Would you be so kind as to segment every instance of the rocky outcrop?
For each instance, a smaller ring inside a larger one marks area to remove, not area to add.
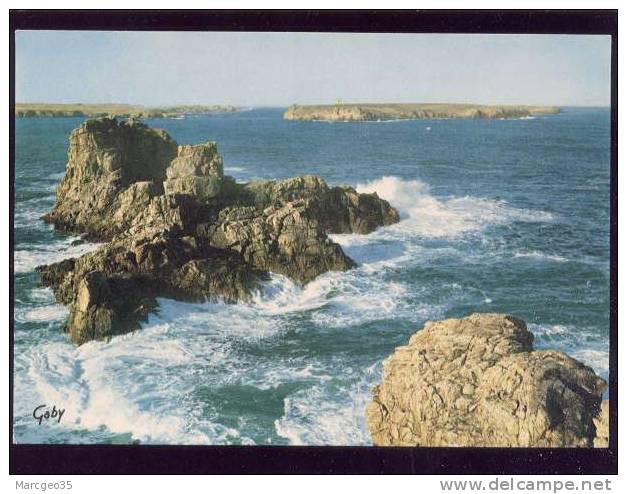
[[[383,103],[379,104],[347,104],[325,105],[291,105],[284,114],[284,120],[305,120],[343,122],[417,119],[488,119],[519,118],[542,114],[554,114],[559,113],[559,108],[543,106],[501,105],[497,106],[464,104],[413,104],[395,103],[389,104]]]
[[[305,176],[287,180],[239,184],[223,173],[223,164],[214,142],[191,146],[179,146],[165,133],[135,121],[121,122],[107,118],[85,123],[71,134],[67,172],[57,191],[57,203],[45,219],[59,228],[89,235],[107,241],[102,247],[81,257],[38,268],[43,285],[52,287],[58,301],[67,305],[70,312],[67,328],[74,342],[79,343],[123,333],[138,328],[140,321],[157,306],[156,297],[169,297],[187,301],[220,300],[231,302],[246,300],[271,270],[305,284],[326,271],[350,269],[356,264],[328,237],[329,233],[368,233],[377,227],[398,221],[398,213],[385,201],[372,194],[359,194],[351,187],[330,187],[319,177]]]
[[[324,230],[312,214],[305,201],[293,201],[284,205],[272,206],[262,210],[251,207],[243,207],[227,208],[220,211],[217,220],[199,225],[197,230],[199,239],[208,246],[237,252],[246,263],[259,269],[283,274],[302,283],[307,283],[326,271],[342,271],[354,266],[354,262],[346,256],[339,245],[329,240]]]
[[[57,201],[52,211],[43,218],[58,228],[79,233],[88,233],[96,237],[105,238],[127,229],[136,213],[145,207],[155,195],[162,194],[166,169],[177,154],[177,144],[164,131],[150,128],[132,119],[126,122],[119,122],[114,119],[104,118],[85,122],[71,133],[66,174],[57,189]]]
[[[313,176],[302,176],[281,181],[253,182],[243,187],[244,202],[248,204],[263,208],[272,205],[284,205],[295,200],[302,200],[306,202],[307,208],[327,233],[355,233],[366,234],[373,231],[380,226],[392,224],[399,221],[398,212],[385,201],[381,200],[376,194],[358,193],[351,187],[329,187],[323,179]]]
[[[607,384],[590,368],[560,352],[533,349],[533,337],[522,320],[510,316],[497,314],[474,314],[465,318],[426,323],[423,329],[410,338],[409,345],[400,347],[385,361],[382,382],[374,388],[373,399],[366,411],[367,423],[375,445],[393,446],[590,447],[597,444],[598,436],[608,435],[598,423],[602,394]]]
[[[227,250],[207,249],[199,248],[194,237],[184,236],[170,236],[163,232],[154,237],[117,239],[82,257],[38,268],[44,284],[53,288],[57,301],[68,306],[70,315],[67,325],[72,341],[79,344],[95,339],[100,339],[138,329],[140,323],[157,304],[156,297],[166,297],[188,301],[223,300],[229,302],[247,299],[254,284],[264,278],[264,273],[242,263],[240,256]]]

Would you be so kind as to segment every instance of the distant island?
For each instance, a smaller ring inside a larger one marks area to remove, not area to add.
[[[15,117],[19,118],[32,117],[81,117],[94,118],[107,116],[112,117],[161,118],[179,118],[191,114],[224,113],[241,111],[242,108],[229,105],[213,105],[209,106],[199,105],[185,105],[166,107],[147,107],[138,105],[120,104],[57,104],[35,103],[17,103],[15,107]]]
[[[557,107],[544,106],[502,105],[446,104],[418,104],[414,103],[372,104],[347,104],[342,103],[333,105],[291,105],[284,114],[283,118],[287,120],[334,121],[342,122],[418,119],[485,119],[522,118],[542,114],[546,115],[557,114],[561,110]]]

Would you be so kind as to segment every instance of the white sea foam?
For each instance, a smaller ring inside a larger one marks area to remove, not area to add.
[[[41,230],[52,230],[53,226],[42,221],[41,218],[45,211],[44,209],[39,210],[35,209],[19,209],[15,211],[14,220],[14,228],[32,228],[34,227]]]
[[[377,363],[365,369],[351,380],[352,384],[347,386],[314,386],[299,391],[284,399],[284,415],[274,423],[278,435],[287,439],[290,445],[371,445],[371,440],[365,422],[364,410],[371,397],[370,388],[380,379],[381,363]]]
[[[405,181],[393,176],[388,176],[356,187],[359,192],[376,192],[382,198],[387,200],[400,211],[402,222],[381,230],[387,233],[400,231],[426,237],[453,237],[468,232],[477,231],[488,225],[504,224],[516,221],[525,222],[547,222],[553,220],[553,215],[547,212],[510,207],[505,201],[467,196],[460,197],[438,198],[430,194],[428,185],[418,180]]]
[[[367,265],[345,273],[333,272],[325,273],[303,287],[281,275],[271,274],[270,278],[254,296],[251,302],[232,305],[216,303],[186,303],[163,299],[159,300],[160,305],[159,314],[151,316],[150,324],[174,324],[191,328],[196,328],[204,334],[217,338],[236,338],[242,341],[256,341],[281,335],[288,330],[295,329],[289,320],[289,316],[310,313],[311,322],[320,327],[336,328],[359,324],[369,321],[407,316],[408,312],[416,314],[404,299],[408,292],[405,285],[397,282],[380,280],[378,275],[381,271]]]
[[[199,411],[186,406],[185,397],[192,393],[195,381],[188,379],[185,370],[177,367],[193,363],[193,358],[178,339],[162,338],[163,328],[152,328],[142,332],[118,338],[109,343],[91,342],[77,348],[68,343],[48,343],[32,349],[29,356],[28,379],[37,398],[30,402],[57,404],[67,409],[62,425],[69,430],[98,430],[104,427],[111,433],[131,434],[133,438],[143,442],[176,444],[223,443],[241,436],[237,430],[206,420],[199,423]]]
[[[68,314],[67,308],[60,304],[55,303],[54,294],[50,288],[33,288],[28,294],[28,296],[22,299],[16,299],[16,305],[14,311],[14,319],[18,322],[35,322],[48,323],[61,321],[65,320]]]
[[[50,208],[54,203],[55,195],[50,195],[45,197],[39,197],[20,202],[16,204],[16,208],[14,214],[14,226],[17,228],[31,228],[36,227],[40,229],[53,229],[52,225],[47,224],[42,221],[41,218]]]
[[[86,242],[76,245],[71,245],[72,242],[79,239],[79,237],[68,237],[68,238],[48,244],[21,245],[22,249],[14,250],[14,269],[15,273],[25,273],[33,271],[37,266],[61,261],[68,258],[79,257],[98,248],[102,244],[96,243]]]
[[[377,230],[369,235],[332,235],[361,266],[349,271],[325,273],[304,287],[280,275],[272,275],[247,304],[189,303],[160,299],[158,312],[151,315],[141,331],[113,338],[110,342],[93,342],[77,347],[59,340],[34,345],[15,359],[28,372],[19,373],[18,416],[29,417],[33,403],[62,403],[68,411],[63,423],[74,442],[80,441],[82,429],[106,440],[112,434],[128,434],[144,443],[193,444],[255,444],[246,424],[227,425],[212,400],[196,396],[200,388],[219,393],[228,386],[250,387],[279,393],[288,382],[297,387],[285,397],[283,415],[274,421],[275,432],[291,444],[371,444],[364,417],[364,409],[371,397],[370,389],[380,378],[381,363],[362,369],[338,355],[332,358],[286,351],[268,355],[260,351],[266,345],[290,345],[290,336],[311,330],[316,336],[333,338],[338,331],[354,330],[364,323],[399,319],[415,322],[444,317],[450,299],[468,296],[467,288],[453,283],[443,303],[419,303],[423,290],[427,297],[431,289],[428,283],[409,286],[390,274],[416,263],[427,264],[436,259],[469,255],[454,243],[425,246],[415,242],[415,238],[450,238],[494,224],[516,221],[552,221],[549,213],[514,208],[501,201],[468,197],[436,198],[422,182],[387,177],[360,187],[361,192],[375,190],[401,211],[402,223]],[[530,327],[538,336],[537,347],[552,346],[566,350],[602,372],[605,353],[594,334],[589,341],[569,339],[570,329],[550,326]],[[28,300],[45,305],[26,309],[19,318],[49,320],[62,315],[52,304],[50,291],[32,291]],[[67,240],[50,248],[32,246],[39,259],[21,258],[22,266],[52,262],[51,257],[77,255]],[[491,295],[475,289],[473,298],[489,305]],[[22,441],[40,432],[31,426],[19,435]],[[387,326],[382,323],[380,331],[383,336]]]
[[[406,315],[403,310],[408,308],[405,298],[407,294],[407,287],[401,283],[381,280],[376,277],[364,275],[360,278],[357,273],[351,273],[354,277],[347,277],[337,284],[336,290],[328,304],[328,310],[322,311],[317,311],[312,314],[312,322],[320,327],[337,328],[347,327],[373,321],[385,319],[390,320]]]
[[[211,389],[244,385],[266,390],[291,382],[306,383],[304,390],[295,392],[286,399],[286,416],[281,419],[282,434],[295,444],[364,444],[369,440],[363,421],[363,408],[369,396],[370,380],[365,385],[359,370],[346,369],[340,360],[331,365],[306,355],[295,356],[285,355],[260,358],[241,351],[241,345],[261,344],[288,331],[302,331],[303,327],[293,322],[309,311],[329,310],[330,318],[326,324],[332,331],[333,313],[338,316],[335,324],[368,320],[398,304],[393,297],[402,297],[405,289],[401,284],[389,284],[390,298],[379,300],[368,295],[376,282],[372,275],[364,275],[370,287],[355,285],[360,278],[355,272],[347,273],[327,273],[303,288],[280,275],[273,275],[251,302],[232,305],[209,303],[192,304],[161,299],[158,313],[151,315],[141,331],[115,337],[109,342],[91,342],[78,347],[63,342],[47,343],[32,347],[26,355],[21,356],[21,365],[28,368],[28,382],[19,385],[31,387],[36,396],[23,395],[24,399],[45,403],[62,403],[68,410],[64,422],[69,431],[87,430],[130,435],[135,439],[148,443],[191,444],[250,444],[254,442],[245,432],[222,424],[217,416],[203,408],[193,394],[199,383]],[[336,392],[332,381],[347,372],[355,372],[354,385],[344,386]],[[304,423],[296,417],[297,409],[303,413]],[[354,309],[351,305],[351,297],[358,302]],[[30,431],[19,437],[29,437]],[[21,410],[29,405],[22,402]]]
[[[246,168],[239,166],[225,166],[224,169],[225,172],[246,172],[247,170]]]
[[[34,288],[30,290],[29,297],[33,301],[41,303],[46,303],[50,304],[54,302],[54,295],[52,289],[47,287],[42,287],[38,288]]]
[[[568,262],[568,258],[563,257],[563,256],[547,254],[537,251],[529,251],[527,252],[516,252],[514,255],[515,258],[529,258],[549,260],[557,262]]]
[[[253,304],[250,309],[270,315],[277,315],[312,310],[324,306],[327,302],[327,297],[330,291],[341,282],[341,275],[331,272],[317,278],[303,287],[295,283],[285,276],[272,273],[268,282],[264,283],[262,287],[253,297]]]
[[[52,304],[33,308],[15,309],[15,320],[19,322],[44,322],[61,321],[67,318],[68,314],[68,310],[65,306],[58,304]]]
[[[82,430],[99,431],[104,428],[108,433],[127,434],[144,443],[193,444],[254,444],[253,440],[237,429],[224,425],[192,396],[200,383],[213,389],[231,385],[246,385],[264,389],[275,388],[286,382],[324,383],[332,379],[327,370],[314,359],[302,357],[256,359],[238,352],[236,346],[241,343],[251,343],[278,334],[285,329],[280,322],[281,317],[296,309],[289,304],[271,303],[272,295],[260,295],[260,304],[190,304],[160,299],[160,313],[151,315],[141,331],[115,337],[109,342],[90,342],[79,347],[63,342],[44,343],[30,348],[20,358],[20,365],[27,368],[27,382],[20,383],[20,389],[29,388],[33,392],[20,395],[20,409],[25,413],[29,403],[60,403],[67,409],[63,424],[69,432]],[[32,437],[32,428],[19,437]]]
[[[295,314],[309,314],[311,322],[320,328],[341,328],[383,319],[409,318],[410,320],[421,319],[427,310],[430,316],[439,312],[441,308],[434,304],[428,308],[410,303],[408,287],[403,283],[382,278],[387,269],[395,269],[403,266],[404,261],[417,257],[411,248],[397,253],[393,251],[389,257],[369,262],[365,262],[358,267],[347,272],[331,272],[325,273],[303,287],[280,275],[271,274],[271,278],[254,297],[251,304],[238,304],[236,310],[229,306],[229,318],[235,312],[238,317],[230,323],[237,326],[239,318],[256,321],[261,330],[253,333],[264,335],[263,329],[266,324],[273,329],[266,334],[272,334],[284,330],[285,321],[278,318]],[[211,317],[217,317],[213,310]]]
[[[216,303],[187,303],[164,299],[159,299],[160,308],[158,315],[150,316],[148,328],[154,324],[164,324],[170,327],[175,327],[194,337],[201,336],[221,341],[236,338],[242,341],[257,341],[275,336],[286,330],[280,319],[272,319],[272,314],[265,314],[253,305],[242,303],[233,305]]]
[[[609,348],[606,350],[585,349],[571,350],[569,354],[572,357],[583,362],[593,368],[598,373],[603,376],[607,377],[609,372]]]
[[[560,350],[590,366],[598,373],[603,376],[607,376],[609,371],[609,355],[608,336],[599,335],[588,328],[584,328],[571,325],[555,324],[541,324],[529,323],[528,328],[536,337],[534,344],[535,348],[544,348]]]
[[[250,368],[241,367],[237,369],[231,369],[234,373],[234,379],[230,380],[248,386],[252,386],[262,390],[266,390],[276,388],[283,384],[293,382],[309,382],[319,384],[329,382],[334,378],[328,374],[329,370],[320,363],[316,361],[311,361],[312,359],[308,362],[301,358],[294,358],[282,359],[278,359],[258,361],[254,364],[254,372],[250,372]]]
[[[65,176],[66,172],[65,169],[64,171],[50,174],[47,178],[53,181],[59,181]]]

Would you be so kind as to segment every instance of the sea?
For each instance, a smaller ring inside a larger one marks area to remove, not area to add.
[[[610,112],[608,108],[565,108],[557,115],[499,120],[434,120],[343,123],[284,121],[281,108],[254,108],[237,113],[188,116],[183,119],[147,119],[148,125],[163,128],[182,145],[216,140],[227,173],[240,182],[316,174],[332,185],[348,184],[363,192],[376,192],[398,209],[402,221],[367,235],[347,234],[331,236],[359,265],[348,272],[327,272],[303,287],[274,273],[249,303],[186,303],[160,298],[158,310],[136,332],[76,347],[63,331],[68,312],[39,281],[34,267],[83,254],[99,246],[93,243],[73,244],[77,237],[59,233],[39,218],[55,204],[55,190],[65,171],[69,133],[82,122],[82,118],[24,118],[15,120],[13,441],[17,443],[207,444],[226,445],[371,445],[364,415],[373,388],[381,379],[383,361],[429,320],[467,316],[475,312],[510,313],[523,319],[535,336],[535,347],[561,350],[588,365],[607,380],[609,363],[609,262]],[[41,405],[39,412],[64,409],[63,417],[38,422],[32,412]]]

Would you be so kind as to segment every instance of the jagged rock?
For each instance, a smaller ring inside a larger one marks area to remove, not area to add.
[[[200,206],[193,197],[186,195],[162,195],[153,198],[143,209],[136,214],[128,230],[119,235],[136,239],[154,237],[161,235],[177,236],[193,234]]]
[[[598,448],[607,448],[609,445],[609,400],[604,400],[601,405],[599,414],[593,419],[596,430],[596,435],[594,439],[594,446]]]
[[[92,271],[77,279],[76,298],[73,304],[67,326],[70,332],[72,340],[78,343],[82,343],[95,339],[100,339],[127,332],[139,328],[139,321],[145,318],[150,310],[157,304],[152,296],[149,283],[145,280],[123,275],[107,276],[101,271]]]
[[[366,419],[375,445],[393,446],[587,447],[592,446],[596,435],[595,418],[598,414],[605,383],[592,369],[560,352],[547,350],[532,350],[533,337],[522,320],[509,316],[497,314],[474,314],[465,318],[426,323],[423,329],[410,338],[409,345],[400,347],[385,361],[382,383],[374,389],[372,402],[367,406]]]
[[[111,207],[113,214],[109,221],[114,225],[120,225],[119,231],[131,224],[139,212],[144,211],[151,203],[153,199],[157,194],[157,189],[153,181],[141,181],[130,184],[127,188],[122,190],[117,196]]]
[[[58,227],[108,240],[107,244],[81,257],[38,268],[43,284],[52,288],[58,301],[67,305],[70,312],[67,328],[73,341],[80,343],[130,331],[156,306],[156,296],[190,301],[217,300],[233,301],[250,299],[251,292],[270,270],[304,283],[329,270],[347,270],[355,264],[338,245],[329,240],[327,233],[368,232],[377,227],[398,221],[398,214],[388,203],[371,194],[358,194],[353,188],[330,188],[322,178],[307,176],[287,180],[238,184],[230,177],[224,177],[222,160],[213,141],[194,146],[178,146],[165,132],[152,129],[134,120],[118,122],[110,117],[84,123],[71,134],[67,172],[58,189],[56,207],[45,217]]]
[[[166,194],[186,194],[196,197],[199,201],[204,202],[219,195],[223,178],[223,162],[217,151],[217,145],[213,142],[208,142],[203,144],[192,146],[187,145],[178,147],[178,156],[172,162],[166,172],[167,179],[164,184]]]
[[[162,130],[150,128],[136,121],[120,122],[110,117],[86,121],[70,134],[67,171],[57,190],[57,201],[52,211],[44,216],[44,220],[52,223],[59,228],[105,238],[126,229],[131,218],[155,194],[162,193],[166,169],[177,153],[177,144]]]
[[[186,301],[224,300],[230,302],[247,299],[255,283],[264,277],[264,273],[245,265],[237,254],[228,251],[208,248],[199,248],[194,237],[171,237],[163,233],[154,237],[135,238],[127,237],[118,238],[96,250],[77,259],[68,260],[38,268],[42,281],[53,289],[57,301],[68,305],[70,313],[67,329],[73,341],[80,344],[93,339],[100,339],[138,329],[139,324],[156,305],[155,297],[166,297]]]
[[[372,232],[378,227],[395,223],[399,221],[398,212],[386,201],[379,198],[376,193],[368,194],[358,194],[353,187],[329,187],[323,178],[307,175],[279,181],[252,182],[243,186],[239,196],[244,203],[263,209],[273,205],[284,205],[292,201],[303,200],[310,213],[327,233],[357,233],[366,234]]]
[[[228,249],[239,253],[245,262],[259,269],[284,274],[305,284],[328,270],[347,270],[356,264],[344,253],[339,245],[329,240],[325,233],[308,209],[305,201],[293,201],[281,206],[274,206],[261,210],[251,207],[228,208],[220,211],[218,218],[213,222],[199,225],[197,232],[199,238],[209,246],[221,249]]]
[[[323,200],[313,200],[313,213],[318,217],[325,230],[330,233],[354,233],[365,234],[370,233],[380,226],[393,224],[399,222],[399,216],[397,211],[389,205],[387,201],[380,199],[376,193],[358,193],[351,187],[335,187],[330,189]]]

